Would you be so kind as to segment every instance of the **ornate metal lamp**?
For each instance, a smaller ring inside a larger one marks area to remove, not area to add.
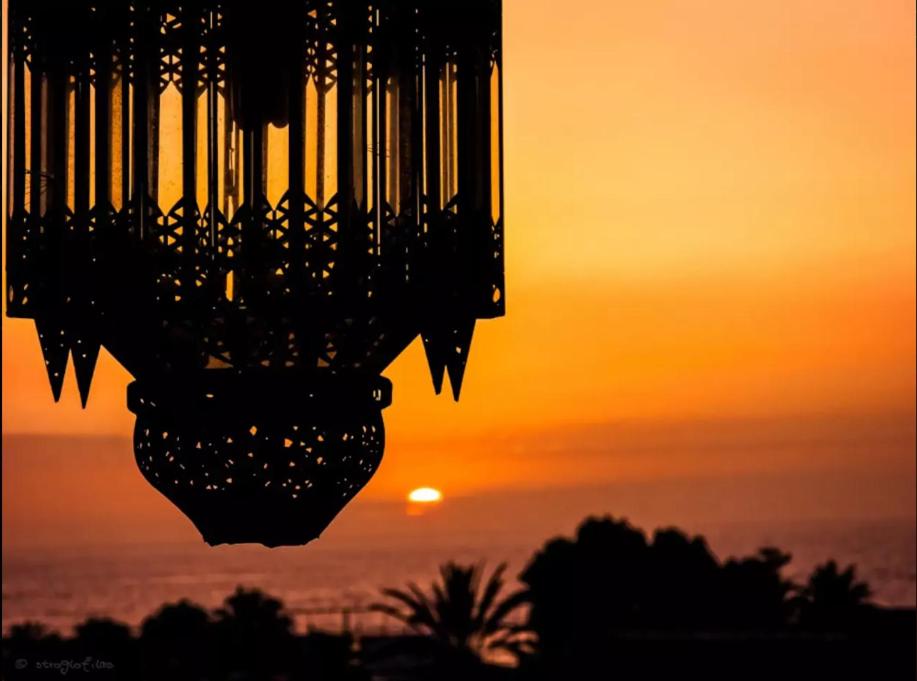
[[[54,397],[58,400],[70,356],[84,406],[101,345],[137,379],[128,388],[128,406],[137,416],[134,441],[137,463],[147,480],[188,515],[210,544],[256,542],[272,546],[306,543],[316,537],[371,478],[382,457],[384,438],[381,410],[390,403],[391,385],[380,372],[420,334],[437,393],[447,372],[457,400],[476,320],[504,313],[500,0],[10,0],[8,282],[7,315],[35,319]]]

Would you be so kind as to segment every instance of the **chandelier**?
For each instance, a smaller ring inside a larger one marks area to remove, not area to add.
[[[504,314],[502,153],[501,6],[498,0],[10,0],[7,315],[34,319],[55,401],[59,396],[70,357],[84,407],[101,346],[129,371],[128,408],[137,415],[133,444],[139,469],[148,481],[191,519],[209,544],[256,542],[270,546],[303,544],[317,537],[375,473],[385,446],[381,411],[391,402],[391,384],[380,374],[419,334],[438,394],[446,374],[458,400],[476,320]]]

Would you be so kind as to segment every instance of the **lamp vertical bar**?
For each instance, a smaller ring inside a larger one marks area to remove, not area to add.
[[[90,105],[91,91],[88,73],[82,72],[77,74],[74,86],[75,90],[74,135],[75,146],[74,153],[74,204],[73,208],[77,223],[81,228],[87,226],[90,206],[90,180],[91,176],[90,159],[90,127],[92,123],[90,117]]]
[[[354,87],[354,54],[356,46],[354,38],[354,19],[346,10],[338,13],[335,39],[337,55],[337,133],[338,241],[337,266],[339,275],[338,282],[348,294],[353,291],[355,283],[353,273],[355,232],[359,229],[355,224],[354,158],[355,128],[353,93]]]
[[[32,65],[32,80],[30,112],[31,116],[30,148],[29,152],[31,157],[29,172],[29,211],[33,221],[40,219],[42,211],[42,186],[44,182],[44,165],[42,156],[43,126],[46,114],[46,108],[44,101],[47,90],[47,84],[46,77],[39,65],[37,57],[33,56]]]
[[[112,57],[110,39],[107,31],[101,29],[96,39],[96,50],[95,121],[91,123],[95,126],[95,204],[104,209],[98,211],[99,221],[108,219],[108,211],[103,208],[111,203],[111,157],[112,153],[110,128],[113,122],[110,109],[112,80]],[[105,42],[108,36],[110,42]]]
[[[296,44],[292,52],[293,61],[290,70],[289,119],[289,235],[291,293],[297,299],[305,289],[305,220],[304,215],[305,175],[305,96],[307,47],[306,42],[307,17],[305,3],[302,3],[302,10],[297,17],[299,27],[295,34]]]
[[[21,214],[25,209],[25,161],[26,155],[25,142],[26,138],[25,99],[25,68],[23,50],[19,47],[12,55],[12,66],[13,76],[11,84],[10,100],[12,104],[12,118],[9,128],[12,134],[8,139],[8,143],[12,142],[12,167],[7,169],[12,178],[11,209],[11,214]],[[13,27],[15,18],[11,16],[10,20]]]
[[[183,7],[182,54],[181,72],[182,76],[182,188],[183,198],[182,223],[182,272],[181,277],[184,300],[188,300],[195,290],[195,260],[199,210],[196,197],[197,161],[197,101],[200,53],[199,44],[200,28],[200,17],[194,5]]]
[[[206,79],[207,113],[207,206],[208,242],[210,258],[215,258],[217,251],[217,244],[219,188],[218,178],[219,168],[219,117],[218,113],[219,97],[218,89],[219,69],[217,61],[219,46],[215,37],[216,21],[215,10],[210,9],[205,12],[207,43],[207,63],[205,67]],[[216,268],[210,276],[216,276]],[[228,159],[224,159],[224,163],[228,163]]]
[[[135,31],[133,53],[133,112],[132,121],[131,188],[131,199],[135,213],[137,236],[141,241],[147,237],[148,223],[147,211],[150,193],[149,156],[156,156],[156,150],[151,147],[150,110],[148,101],[150,94],[150,77],[149,73],[152,49],[149,44],[148,15],[140,5],[134,7],[134,23]],[[154,63],[158,70],[158,58]]]

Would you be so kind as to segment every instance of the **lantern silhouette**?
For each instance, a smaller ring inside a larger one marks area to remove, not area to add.
[[[70,357],[84,406],[101,346],[132,374],[127,406],[136,414],[135,456],[145,478],[192,519],[208,543],[258,542],[270,546],[303,544],[315,538],[372,477],[383,455],[382,411],[391,401],[391,385],[380,373],[420,334],[437,393],[447,375],[458,400],[475,322],[504,313],[502,160],[501,9],[499,0],[181,0],[10,0],[7,315],[34,319],[56,401]]]

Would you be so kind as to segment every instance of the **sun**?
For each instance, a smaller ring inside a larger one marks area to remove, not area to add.
[[[443,498],[443,496],[440,490],[430,487],[421,487],[411,491],[407,498],[409,502],[416,504],[433,504],[441,502]]]

